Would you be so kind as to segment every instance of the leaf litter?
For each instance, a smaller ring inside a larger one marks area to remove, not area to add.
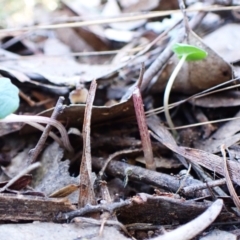
[[[1,52],[0,80],[8,78],[19,89],[21,100],[16,115],[10,115],[1,121],[0,136],[1,193],[0,218],[2,223],[0,236],[5,239],[101,239],[125,239],[174,239],[205,239],[213,233],[212,227],[219,229],[220,238],[226,231],[237,238],[239,225],[239,173],[238,80],[238,47],[231,36],[233,28],[239,28],[238,16],[234,10],[238,7],[236,2],[229,6],[220,5],[216,6],[187,2],[186,9],[176,1],[153,1],[147,5],[142,1],[111,0],[104,3],[97,0],[94,7],[87,6],[85,0],[81,5],[77,2],[54,1],[62,6],[53,12],[47,11],[43,3],[31,8],[41,13],[34,15],[38,25],[33,25],[22,17],[15,26],[5,22],[5,29],[0,30]],[[171,90],[169,109],[178,135],[172,136],[163,113],[163,92],[170,76],[179,61],[172,51],[173,44],[179,42],[200,47],[208,53],[208,57],[198,62],[186,62],[177,77]],[[34,122],[29,115],[40,115],[46,118],[35,117],[40,123],[44,122],[46,127]],[[59,122],[61,136],[49,124]],[[161,32],[153,28],[149,29],[150,24],[160,24]],[[218,33],[224,37],[224,43],[213,36]],[[144,61],[145,71],[140,74],[141,66]],[[23,127],[16,122],[21,120],[26,123]],[[63,134],[62,127],[69,131]],[[25,234],[31,232],[31,236]]]

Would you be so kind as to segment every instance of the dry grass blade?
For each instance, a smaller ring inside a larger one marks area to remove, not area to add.
[[[213,87],[207,89],[191,96],[177,102],[176,102],[169,104],[169,109],[171,109],[180,105],[186,102],[190,101],[194,101],[199,98],[203,97],[216,93],[232,89],[236,88],[240,86],[240,84],[234,84],[237,82],[240,78],[238,77],[217,85]],[[159,107],[145,112],[147,116],[150,116],[156,114],[161,113],[165,110],[164,109],[163,107]],[[222,88],[220,87],[222,87],[229,84],[233,84],[235,85]],[[219,88],[221,89],[218,89]]]
[[[225,149],[225,147],[223,143],[221,146],[221,152],[223,156],[224,172],[227,186],[230,194],[233,200],[233,201],[238,209],[240,210],[240,203],[238,195],[237,195],[232,182],[228,169],[228,167]]]
[[[180,10],[169,10],[167,11],[157,11],[149,13],[134,15],[136,16],[125,16],[121,17],[109,18],[93,20],[76,22],[70,23],[56,24],[42,25],[29,27],[19,28],[6,29],[0,30],[0,34],[8,33],[16,31],[32,31],[40,29],[53,29],[77,27],[89,26],[93,25],[106,24],[118,22],[136,21],[137,20],[147,19],[166,16],[169,15],[180,12]],[[196,12],[203,11],[201,12],[218,11],[235,10],[239,10],[240,8],[239,6],[230,6],[226,7],[212,6],[206,6],[208,7],[203,7],[192,9],[186,9],[187,12]]]
[[[87,99],[84,116],[83,129],[82,133],[83,137],[83,151],[81,164],[80,169],[80,184],[79,197],[78,206],[79,208],[83,207],[87,204],[96,204],[95,193],[94,195],[93,184],[91,179],[92,173],[92,166],[91,153],[90,132],[91,118],[92,112],[92,108],[96,90],[97,86],[96,80],[95,80],[93,81],[92,81]]]

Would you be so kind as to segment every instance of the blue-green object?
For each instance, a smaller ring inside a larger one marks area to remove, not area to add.
[[[4,118],[18,109],[19,105],[19,90],[16,86],[11,83],[10,79],[6,78],[0,77],[0,119],[2,119]]]
[[[207,57],[208,53],[202,49],[195,46],[186,44],[177,43],[173,45],[172,49],[174,53],[178,56],[178,58],[186,57],[185,60],[188,61],[194,61],[201,60]]]

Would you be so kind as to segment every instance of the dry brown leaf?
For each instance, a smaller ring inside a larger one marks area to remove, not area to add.
[[[184,157],[193,163],[196,163],[212,171],[220,174],[224,176],[225,175],[224,170],[222,164],[222,158],[218,156],[201,150],[190,148],[183,147],[179,147],[175,142],[173,138],[169,132],[162,126],[158,124],[158,122],[153,119],[148,119],[148,124],[149,128],[153,131],[155,135],[153,135],[156,139],[173,151]],[[240,185],[240,174],[239,176],[240,168],[240,164],[237,162],[233,161],[229,161],[229,169],[230,175],[233,181],[239,185]]]
[[[135,117],[134,109],[133,105],[132,98],[131,98],[127,100],[127,101],[116,104],[112,106],[93,106],[92,111],[92,116],[91,123],[93,124],[97,124],[104,123],[116,120],[116,121],[122,119],[132,117],[136,118]],[[85,104],[72,104],[65,107],[62,113],[59,114],[58,119],[58,120],[67,124],[68,124],[68,126],[80,128],[82,127],[83,120],[85,107]],[[22,133],[26,133],[34,131],[33,127],[25,126],[22,130]],[[39,114],[42,116],[51,116],[53,109],[50,109]]]
[[[240,140],[239,127],[240,129],[239,120],[240,119],[237,119],[229,121],[219,128],[210,138],[206,140],[200,141],[194,143],[194,147],[205,151],[211,153],[215,153],[220,152],[220,147],[223,143],[226,147],[229,147],[234,144]],[[235,116],[235,117],[239,117],[240,116],[240,112],[238,112]]]
[[[40,161],[42,165],[36,172],[34,176],[33,187],[38,191],[40,191],[47,195],[47,196],[53,194],[53,193],[62,189],[70,184],[75,184],[75,185],[79,184],[79,178],[71,177],[69,171],[69,160],[61,161],[63,155],[63,151],[57,143],[53,143],[48,147],[46,148],[41,157]],[[70,196],[71,201],[75,203],[77,202],[77,195]]]
[[[228,62],[232,62],[236,61],[240,59],[240,25],[237,23],[229,23],[220,27],[216,30],[203,38],[204,43],[208,45],[210,47],[221,56],[224,60]],[[218,39],[222,39],[220,41],[216,40]]]

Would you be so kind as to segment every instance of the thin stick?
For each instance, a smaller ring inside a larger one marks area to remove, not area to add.
[[[52,126],[53,125],[48,124],[47,125],[44,130],[37,144],[33,150],[32,148],[29,152],[28,158],[28,162],[33,163],[35,162],[38,156],[42,150],[45,143],[51,130]],[[59,97],[58,102],[57,102],[55,107],[52,113],[51,118],[52,119],[56,120],[58,116],[62,111],[63,109],[63,105],[64,97]]]
[[[179,189],[176,191],[176,194],[178,194],[185,184],[186,180],[190,173],[192,166],[190,162],[189,165],[187,172],[184,177],[184,178],[181,182]]]
[[[146,168],[152,170],[156,170],[156,164],[154,159],[153,156],[152,146],[146,122],[142,99],[139,87],[141,85],[143,73],[144,70],[142,65],[140,76],[138,83],[139,84],[133,93],[133,98],[134,108],[137,120],[140,135],[143,149],[146,166]]]
[[[209,187],[214,187],[226,184],[226,181],[224,177],[223,179],[213,180],[215,181],[210,181],[206,183],[199,184],[187,186],[182,189],[181,192],[184,194],[189,194],[189,193],[204,189],[208,188]]]
[[[170,10],[168,11],[158,11],[134,16],[124,17],[119,17],[103,19],[84,21],[69,23],[58,24],[42,25],[26,27],[22,28],[18,28],[4,29],[0,30],[0,34],[2,33],[6,33],[18,31],[30,31],[42,29],[52,29],[67,28],[80,27],[94,25],[105,24],[117,22],[121,22],[134,21],[138,20],[154,18],[162,16],[165,16],[180,12],[180,10]],[[214,6],[211,7],[207,6],[209,7],[204,7],[192,9],[187,9],[188,12],[192,12],[207,11],[205,12],[214,11],[237,10],[239,11],[240,7],[238,6],[218,7]]]
[[[127,149],[129,150],[124,150],[118,151],[110,155],[107,160],[106,160],[104,165],[100,171],[99,173],[99,177],[102,178],[103,174],[111,160],[112,160],[116,157],[120,155],[125,154],[136,152],[139,152],[143,150],[141,149]]]
[[[83,207],[87,204],[96,204],[95,193],[94,195],[93,184],[91,179],[92,173],[92,168],[91,147],[90,133],[91,129],[90,128],[91,124],[92,108],[96,90],[97,89],[97,85],[96,80],[93,80],[90,87],[85,109],[83,127],[82,133],[83,137],[83,151],[81,164],[80,169],[80,180],[79,195],[78,206],[79,208]]]
[[[223,143],[221,146],[221,151],[223,158],[224,176],[225,174],[226,183],[230,194],[235,205],[238,209],[239,211],[240,209],[240,201],[238,196],[235,190],[229,173],[227,159],[226,157],[225,146]]]
[[[67,145],[65,146],[64,142],[53,132],[51,131],[49,134],[50,137],[54,140],[62,147],[63,147],[67,150],[68,150],[68,146]],[[34,122],[28,122],[28,126],[29,125],[43,132],[45,128],[44,126],[38,123]]]

